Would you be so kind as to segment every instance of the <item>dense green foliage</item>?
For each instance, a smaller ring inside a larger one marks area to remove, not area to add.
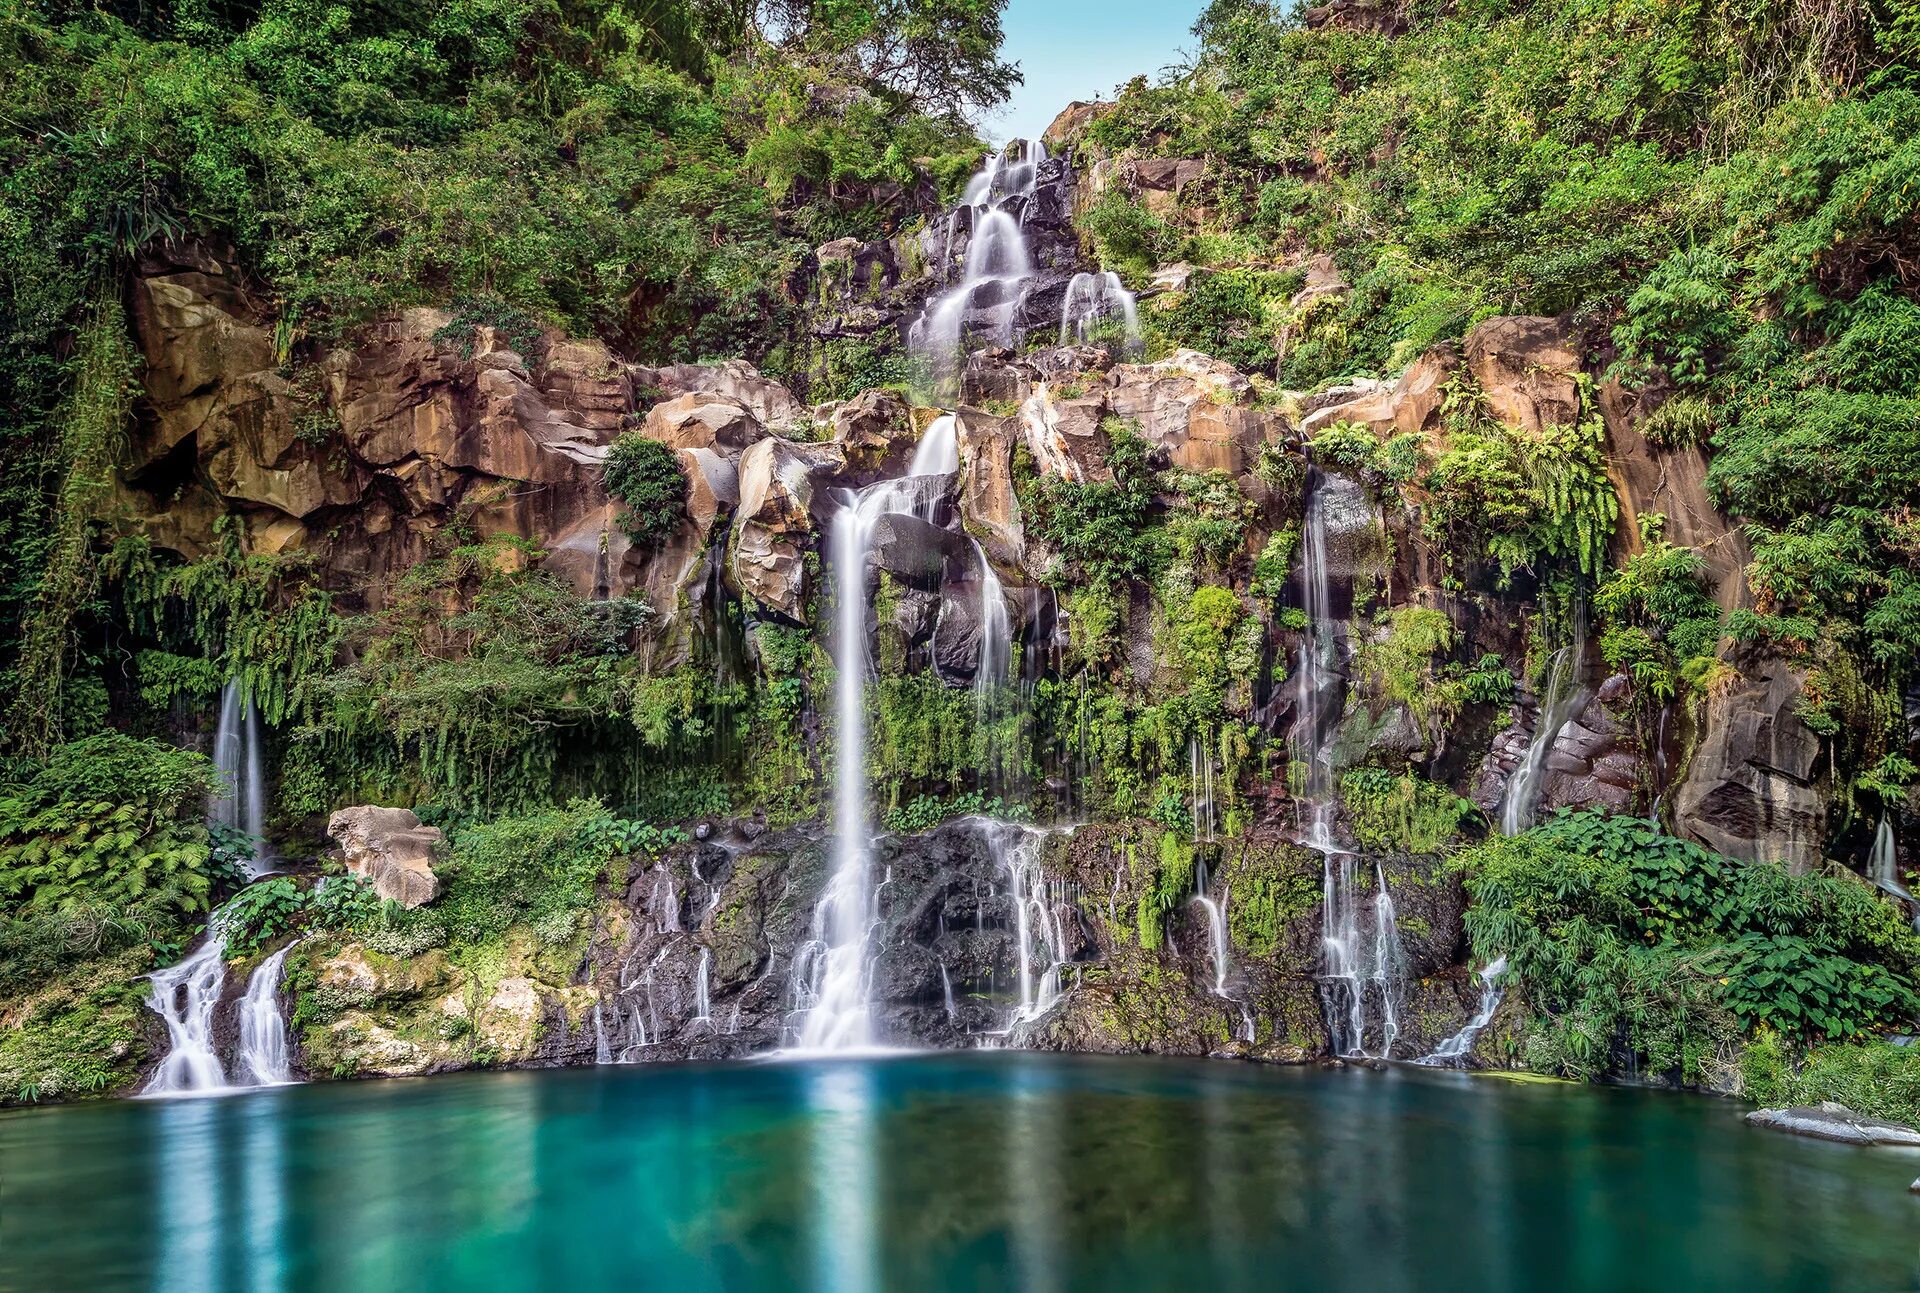
[[[604,479],[609,493],[623,505],[619,523],[636,544],[653,548],[672,535],[684,515],[688,484],[673,450],[634,431],[622,436],[609,448]]]
[[[201,756],[154,742],[105,733],[55,748],[46,762],[0,792],[0,896],[10,909],[76,913],[98,906],[120,913],[205,910],[213,882],[203,812],[214,782],[210,764]]]
[[[1115,266],[1135,277],[1180,258],[1201,267],[1186,292],[1155,297],[1148,328],[1263,369],[1285,386],[1312,388],[1353,374],[1394,375],[1425,350],[1496,314],[1561,315],[1583,340],[1587,367],[1647,387],[1641,426],[1657,445],[1709,449],[1713,498],[1752,527],[1754,607],[1727,625],[1740,640],[1802,657],[1814,672],[1807,712],[1835,736],[1843,776],[1860,777],[1899,742],[1893,702],[1920,650],[1920,586],[1910,512],[1920,501],[1920,311],[1914,292],[1920,253],[1920,56],[1910,2],[1768,6],[1597,0],[1397,7],[1379,25],[1270,0],[1214,0],[1199,20],[1197,57],[1158,85],[1137,79],[1088,131],[1095,148],[1206,162],[1175,208],[1149,211],[1114,192],[1086,216],[1087,234]],[[1425,464],[1412,436],[1380,446],[1333,427],[1316,440],[1315,454],[1412,497],[1451,562],[1490,557],[1507,573],[1551,561],[1599,578],[1615,513],[1590,426],[1519,438],[1484,417],[1466,389],[1450,395],[1445,449]],[[1606,653],[1655,705],[1708,678],[1715,624],[1702,604],[1654,606],[1622,587]],[[1684,591],[1683,555],[1663,549],[1635,573]],[[1285,273],[1319,256],[1336,275],[1295,295]]]
[[[1852,877],[1795,876],[1775,864],[1735,861],[1660,832],[1656,824],[1631,818],[1564,812],[1522,836],[1491,839],[1456,856],[1473,902],[1465,918],[1477,957],[1508,956],[1535,1016],[1525,1055],[1533,1068],[1589,1077],[1636,1066],[1692,1082],[1730,1059],[1742,1031],[1765,1027],[1795,1041],[1844,1040],[1911,1021],[1920,1005],[1914,989],[1920,942],[1896,909]]]

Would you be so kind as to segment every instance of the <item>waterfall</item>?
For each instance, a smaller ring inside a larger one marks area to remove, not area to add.
[[[285,959],[295,944],[290,944],[266,958],[254,972],[240,1007],[237,1058],[238,1069],[243,1078],[241,1085],[254,1086],[286,1085],[295,1081],[291,1066],[286,1026],[279,999]]]
[[[294,943],[267,957],[253,973],[243,998],[236,1006],[237,1041],[235,1055],[236,1079],[230,1081],[215,1048],[215,1016],[227,988],[225,907],[210,914],[204,940],[183,961],[148,974],[151,990],[147,1005],[164,1020],[169,1036],[169,1048],[141,1095],[199,1094],[293,1083],[291,1052],[278,998],[286,958]]]
[[[1192,839],[1195,844],[1212,843],[1216,839],[1215,778],[1215,766],[1211,748],[1196,735],[1190,736],[1190,760]]]
[[[869,940],[877,916],[870,876],[866,773],[865,694],[869,671],[867,561],[875,527],[882,516],[905,513],[929,520],[939,492],[926,486],[927,479],[948,476],[958,469],[951,419],[942,419],[929,426],[904,477],[877,482],[853,494],[833,517],[829,537],[829,565],[835,596],[835,708],[834,835],[832,875],[815,913],[811,939],[796,951],[793,969],[794,1011],[801,1015],[799,1050],[842,1050],[872,1046]]]
[[[214,757],[219,785],[209,806],[209,821],[243,833],[251,843],[253,855],[246,868],[250,880],[270,871],[265,833],[266,816],[261,730],[257,707],[244,695],[239,679],[230,679],[223,688],[220,713],[214,744]]]
[[[1136,298],[1124,285],[1116,272],[1080,272],[1070,280],[1064,300],[1059,340],[1061,346],[1092,341],[1098,328],[1111,326],[1117,320],[1123,336],[1123,349],[1130,353],[1140,347],[1141,333]]]
[[[1000,832],[1004,847],[1002,860],[1008,871],[1016,913],[1016,932],[1018,943],[1020,999],[1013,1022],[1025,1022],[1040,1018],[1053,1008],[1060,998],[1060,970],[1066,959],[1064,932],[1041,865],[1044,834],[1037,829],[1013,826]],[[1033,961],[1034,941],[1036,933],[1048,959],[1036,982]]]
[[[1301,587],[1308,623],[1296,674],[1291,754],[1299,779],[1296,795],[1304,814],[1297,842],[1323,856],[1323,930],[1320,980],[1331,1045],[1338,1055],[1367,1055],[1369,1013],[1379,1018],[1380,1058],[1389,1057],[1398,1034],[1403,955],[1399,949],[1395,908],[1381,868],[1375,867],[1376,894],[1371,904],[1361,901],[1357,856],[1337,843],[1332,831],[1337,799],[1333,773],[1333,744],[1344,703],[1340,641],[1334,617],[1327,549],[1329,496],[1337,491],[1359,492],[1351,481],[1312,471],[1302,545]],[[1363,908],[1370,910],[1371,920],[1362,920]]]
[[[949,1023],[955,1022],[957,1018],[957,1009],[949,973],[944,960],[939,963],[943,993],[943,1006]]]
[[[1205,866],[1196,871],[1196,891],[1194,899],[1207,915],[1214,976],[1211,992],[1215,996],[1236,1006],[1241,1013],[1243,1029],[1241,1039],[1249,1043],[1255,1040],[1255,1021],[1250,1008],[1245,1002],[1235,998],[1228,987],[1231,964],[1229,937],[1226,916],[1226,906],[1231,894],[1224,892],[1218,902],[1209,895]]]
[[[1880,889],[1908,903],[1913,912],[1913,929],[1920,934],[1920,904],[1900,880],[1895,839],[1889,815],[1882,814],[1868,858],[1868,878]]]
[[[1869,856],[1868,875],[1871,881],[1881,888],[1903,897],[1909,896],[1899,877],[1895,841],[1889,816],[1884,814],[1879,822]]]
[[[1571,640],[1556,650],[1550,661],[1544,692],[1540,695],[1534,730],[1525,756],[1510,778],[1501,806],[1500,828],[1503,835],[1512,836],[1525,831],[1534,824],[1543,787],[1547,762],[1559,735],[1577,711],[1584,696],[1583,681],[1585,660],[1586,616],[1584,602],[1575,608]]]
[[[224,936],[212,921],[207,936],[198,948],[176,965],[155,971],[149,977],[152,988],[149,1005],[164,1019],[169,1035],[169,1050],[141,1094],[162,1095],[223,1091],[231,1088],[214,1048],[213,1017],[225,988]]]
[[[593,1015],[593,1023],[595,1043],[595,1055],[594,1064],[599,1065],[606,1065],[614,1062],[605,1022],[602,1004],[596,1003]]]
[[[984,696],[1006,681],[1011,663],[1011,627],[1003,585],[977,539],[974,544],[981,571],[980,643],[979,658],[974,684],[976,692]]]
[[[969,182],[960,205],[948,214],[940,273],[949,272],[955,238],[964,220],[969,234],[959,283],[930,302],[924,314],[909,328],[910,348],[929,359],[937,375],[948,375],[956,365],[968,335],[978,333],[999,344],[1013,345],[1015,320],[1033,269],[1023,230],[1024,213],[1033,196],[1040,167],[1048,158],[1043,144],[1014,140],[989,158]]]
[[[712,953],[710,948],[701,947],[699,957],[696,982],[696,1013],[692,1023],[704,1023],[711,1030],[713,1026],[711,1011],[710,992],[710,976]]]
[[[1481,970],[1478,975],[1482,985],[1482,995],[1478,1011],[1459,1032],[1444,1041],[1430,1054],[1416,1061],[1422,1065],[1443,1066],[1468,1054],[1479,1034],[1491,1021],[1504,995],[1504,988],[1501,981],[1508,967],[1508,958],[1502,956]]]

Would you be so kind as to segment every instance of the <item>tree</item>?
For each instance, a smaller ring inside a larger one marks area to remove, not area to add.
[[[765,36],[790,54],[818,61],[839,74],[898,95],[917,110],[971,117],[1002,102],[1023,79],[1017,66],[1000,60],[1003,0],[873,0],[869,3],[850,3],[845,0],[761,0],[758,22]]]

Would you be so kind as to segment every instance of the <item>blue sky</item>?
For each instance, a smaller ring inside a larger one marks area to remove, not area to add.
[[[997,142],[1010,137],[1037,137],[1060,110],[1075,99],[1111,98],[1115,86],[1139,74],[1153,75],[1197,44],[1189,32],[1206,0],[1010,0],[1002,22],[1006,37],[1003,56],[1020,64],[1026,79],[1005,108],[981,124],[986,137]]]

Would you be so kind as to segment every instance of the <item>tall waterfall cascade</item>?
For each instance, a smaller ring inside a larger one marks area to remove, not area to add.
[[[815,912],[811,938],[795,953],[792,988],[799,1051],[844,1051],[871,1047],[876,1043],[871,1015],[872,937],[877,918],[870,854],[872,831],[868,803],[865,707],[867,682],[870,676],[868,564],[877,524],[885,516],[904,513],[930,522],[946,479],[959,470],[953,417],[946,416],[929,425],[904,476],[877,482],[853,493],[833,518],[829,539],[829,567],[835,599],[834,637],[836,750],[833,804],[833,864],[828,886]]]
[[[1399,1015],[1405,972],[1394,904],[1380,864],[1374,863],[1372,899],[1363,892],[1362,859],[1335,839],[1333,828],[1337,804],[1332,750],[1344,705],[1343,648],[1334,613],[1329,558],[1330,498],[1360,494],[1352,482],[1314,470],[1310,474],[1299,583],[1308,623],[1295,676],[1294,723],[1290,741],[1298,809],[1297,842],[1323,855],[1323,923],[1320,988],[1332,1046],[1336,1054],[1389,1058],[1400,1030]],[[1371,510],[1342,506],[1340,522],[1347,525],[1347,512]]]
[[[1040,169],[1047,156],[1044,144],[1013,140],[991,157],[970,180],[960,203],[946,216],[941,272],[951,269],[957,239],[965,238],[958,282],[928,303],[925,313],[909,328],[909,347],[928,358],[938,375],[949,374],[956,365],[966,341],[972,338],[1012,346],[1016,317],[1034,268],[1022,227],[1025,211],[1035,192]]]
[[[214,744],[214,759],[219,783],[209,807],[209,821],[244,834],[252,845],[252,857],[247,864],[249,878],[257,878],[270,870],[266,840],[266,799],[261,725],[257,707],[245,694],[237,678],[225,683]]]
[[[1547,763],[1559,735],[1574,717],[1586,696],[1583,683],[1585,666],[1586,614],[1583,602],[1575,607],[1570,640],[1556,650],[1551,658],[1527,752],[1510,777],[1501,804],[1500,833],[1510,836],[1522,833],[1535,823],[1544,786]]]

